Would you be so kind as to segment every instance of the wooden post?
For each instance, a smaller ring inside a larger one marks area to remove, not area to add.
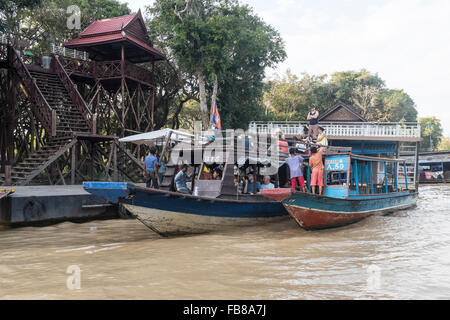
[[[369,166],[370,174],[369,176],[371,188],[371,194],[374,194],[373,179],[373,171],[372,162],[369,162]]]
[[[117,182],[118,180],[117,160],[117,143],[114,139],[113,141],[113,178],[114,182]]]
[[[398,164],[396,161],[394,164],[395,183],[395,189],[397,193],[398,191],[398,170],[397,166],[398,168]]]
[[[388,188],[387,173],[387,165],[385,161],[384,164],[384,168],[385,176],[384,181],[385,185],[384,190],[385,188],[385,193],[388,193]]]
[[[12,185],[11,172],[11,167],[12,169],[11,165],[5,165],[5,185],[9,186]]]
[[[402,164],[404,165],[404,169],[405,181],[406,190],[408,190],[408,185],[407,170],[406,161]]]
[[[51,133],[52,137],[56,136],[56,110],[53,109],[52,111],[51,120]]]
[[[72,146],[71,155],[71,185],[75,185],[75,181],[76,165],[76,149],[77,143]]]
[[[126,127],[125,120],[125,55],[124,46],[122,43],[121,48],[121,89],[122,117],[122,122],[123,126],[122,131],[122,137],[125,136],[125,125]]]
[[[354,163],[354,168],[355,172],[354,173],[354,177],[355,181],[356,189],[357,194],[359,194],[359,185],[358,168],[357,161],[355,158]]]
[[[154,96],[155,90],[154,71],[155,65],[153,60],[152,63],[152,75],[151,73],[152,80],[151,97],[151,125],[152,131],[154,128]]]

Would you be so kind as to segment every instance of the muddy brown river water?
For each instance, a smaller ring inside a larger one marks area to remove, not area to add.
[[[290,219],[276,224],[227,232],[174,238],[161,238],[136,220],[120,220],[96,221],[79,224],[68,222],[46,227],[2,228],[0,232],[0,299],[450,299],[450,186],[423,186],[421,190],[417,208],[398,212],[388,216],[375,216],[347,227],[318,231],[303,231]]]

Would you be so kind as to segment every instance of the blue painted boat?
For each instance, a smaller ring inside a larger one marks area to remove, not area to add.
[[[402,165],[406,173],[406,164],[404,160],[361,156],[348,153],[346,154],[331,154],[325,155],[324,181],[325,195],[296,192],[284,200],[283,204],[289,213],[302,228],[309,230],[336,227],[357,222],[369,216],[386,214],[411,207],[416,204],[418,194],[415,189],[410,190],[406,176],[404,183],[400,184],[398,179],[399,167]],[[308,167],[308,182],[312,176]]]
[[[175,192],[142,187],[130,183],[84,182],[83,187],[90,193],[104,197],[113,203],[118,203],[149,228],[161,235],[167,236],[172,235],[195,234],[246,226],[254,226],[279,221],[289,217],[281,202],[269,199],[261,195],[241,195],[239,200],[197,196]]]

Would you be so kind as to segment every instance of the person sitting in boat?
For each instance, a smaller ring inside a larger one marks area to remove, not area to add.
[[[296,150],[292,147],[289,152],[290,156],[284,161],[288,164],[290,171],[291,185],[291,189],[296,190],[297,185],[297,181],[298,179],[300,185],[303,192],[305,192],[305,184],[301,166],[304,160],[304,158],[299,155],[296,155]]]
[[[144,162],[145,162],[145,166],[146,188],[150,188],[152,182],[152,187],[156,189],[159,189],[158,175],[157,176],[159,164],[158,158],[156,156],[157,151],[156,147],[152,146],[149,151],[149,155],[146,156]]]
[[[312,171],[311,178],[311,182],[310,182],[312,193],[315,194],[315,190],[317,185],[319,188],[319,195],[323,194],[322,193],[323,185],[323,171],[324,167],[322,159],[323,153],[323,148],[314,146],[310,148],[311,155],[309,161],[309,165]]]
[[[188,188],[186,183],[187,179],[191,179],[190,178],[187,174],[188,166],[189,165],[183,164],[180,171],[178,173],[175,177],[174,181],[178,192],[187,194],[191,194],[191,190]]]
[[[263,181],[263,182],[260,186],[260,190],[265,189],[275,189],[274,184],[271,183],[271,179],[270,176],[266,176],[268,175],[264,176]]]
[[[325,131],[326,130],[322,127],[319,127],[319,135],[317,139],[317,143],[323,146],[328,146],[328,142],[327,137]]]
[[[237,189],[239,193],[242,193],[244,189],[244,182],[243,184],[242,180],[239,180],[239,176],[237,175],[235,175],[234,178],[234,184]]]
[[[260,187],[260,183],[255,181],[254,173],[250,172],[246,178],[245,177],[244,193],[249,194],[255,194],[259,192]]]
[[[221,180],[222,178],[222,173],[220,169],[215,169],[213,172],[213,174],[212,179],[215,180]]]

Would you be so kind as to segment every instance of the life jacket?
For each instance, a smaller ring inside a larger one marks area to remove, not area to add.
[[[279,148],[280,152],[288,153],[289,151],[289,146],[287,141],[283,140],[279,140]]]

